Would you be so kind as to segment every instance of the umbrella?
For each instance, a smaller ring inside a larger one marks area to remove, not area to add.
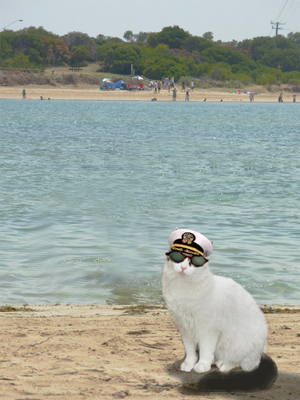
[[[131,79],[142,80],[144,79],[140,76],[135,76]]]
[[[102,79],[101,83],[108,82],[112,81],[111,80],[110,78],[105,78],[103,79]]]

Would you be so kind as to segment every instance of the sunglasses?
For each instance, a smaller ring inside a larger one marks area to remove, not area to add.
[[[179,251],[174,250],[165,254],[175,263],[180,263],[184,261],[185,258],[188,258],[192,264],[196,267],[200,267],[204,265],[205,263],[209,261],[209,260],[200,255],[192,255],[184,253]]]

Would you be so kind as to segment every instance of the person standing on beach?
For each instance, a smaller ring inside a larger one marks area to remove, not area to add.
[[[297,97],[294,93],[293,98],[293,103],[297,102],[296,101],[296,97]]]
[[[191,84],[191,91],[193,91],[194,85],[194,81],[192,79]]]
[[[174,87],[173,92],[173,101],[176,101],[177,90],[176,87]]]
[[[189,90],[186,91],[186,96],[185,101],[189,101]]]
[[[25,99],[26,97],[26,92],[25,87],[22,92],[22,98]]]

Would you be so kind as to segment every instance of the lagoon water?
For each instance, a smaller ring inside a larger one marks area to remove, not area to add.
[[[106,304],[162,303],[161,272],[168,246],[168,235],[177,227],[198,230],[214,242],[214,251],[210,258],[210,268],[216,274],[231,277],[247,288],[259,304],[300,304],[300,226],[299,221],[300,187],[299,104],[265,103],[176,103],[170,102],[40,101],[0,100],[0,304],[42,304],[65,303]]]

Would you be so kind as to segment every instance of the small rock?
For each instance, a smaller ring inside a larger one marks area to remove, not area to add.
[[[112,396],[120,398],[124,398],[128,396],[130,396],[130,394],[129,390],[125,390],[125,391],[116,392],[112,394]]]

